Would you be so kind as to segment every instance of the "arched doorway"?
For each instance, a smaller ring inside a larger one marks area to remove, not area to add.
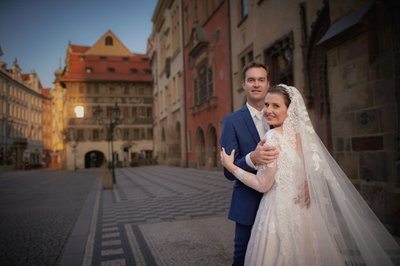
[[[93,150],[94,151],[90,151],[85,154],[85,168],[93,168],[100,167],[102,164],[104,159],[104,155],[103,153],[99,151]]]
[[[181,160],[181,126],[179,122],[176,123],[175,132],[177,132],[176,139],[176,146],[177,144],[176,155],[177,159]]]
[[[200,168],[205,167],[205,139],[203,130],[200,128],[198,128],[196,132],[196,148],[197,166]]]
[[[208,147],[207,157],[208,165],[209,168],[213,168],[217,167],[217,135],[215,127],[211,124],[209,126],[207,139],[209,144]]]
[[[164,127],[162,127],[161,138],[161,147],[160,158],[159,158],[162,164],[165,164],[165,161],[167,157],[167,144],[166,139],[167,139],[166,135],[166,131]]]

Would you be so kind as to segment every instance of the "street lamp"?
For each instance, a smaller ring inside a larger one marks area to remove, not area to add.
[[[77,169],[76,156],[77,158],[77,150],[78,142],[76,140],[72,140],[70,144],[71,148],[72,148],[72,152],[74,155],[74,171],[78,170]]]
[[[115,159],[113,145],[114,131],[115,127],[119,124],[120,120],[120,115],[121,111],[117,103],[118,102],[116,102],[109,117],[109,121],[106,121],[103,117],[103,111],[100,106],[95,107],[94,115],[99,124],[104,124],[107,129],[109,138],[108,139],[111,145],[111,167],[113,183],[114,184],[116,183],[115,168]]]
[[[78,168],[77,167],[77,156],[78,148],[77,150],[78,142],[78,137],[80,137],[76,135],[76,128],[70,128],[70,132],[69,132],[71,139],[70,144],[74,158],[74,170],[75,172]],[[78,119],[84,118],[84,106],[75,106],[74,110],[75,114],[75,117]]]

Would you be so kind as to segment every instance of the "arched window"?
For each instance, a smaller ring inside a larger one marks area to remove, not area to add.
[[[106,37],[105,41],[105,45],[108,46],[112,46],[113,44],[113,38],[109,36],[107,37]]]

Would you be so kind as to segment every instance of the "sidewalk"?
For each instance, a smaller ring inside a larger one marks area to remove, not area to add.
[[[72,233],[64,250],[60,265],[218,265],[230,265],[233,252],[233,237],[234,223],[226,219],[231,195],[231,183],[224,178],[222,172],[182,168],[172,168],[160,166],[142,167],[117,169],[116,186],[111,190],[102,189],[100,177],[94,184],[81,211]]]

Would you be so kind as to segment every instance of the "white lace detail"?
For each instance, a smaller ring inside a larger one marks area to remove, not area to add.
[[[276,234],[276,227],[274,222],[272,222],[268,224],[268,232],[271,234]]]
[[[282,134],[275,132],[277,131],[272,129],[268,131],[267,132],[264,136],[264,138],[266,141],[264,145],[275,147],[279,150],[280,149],[279,145],[280,141],[280,135]],[[256,168],[258,171],[263,170],[267,168],[271,168],[273,167],[273,163],[271,163],[264,165],[256,166]]]
[[[243,178],[244,172],[245,171],[240,168],[238,168],[238,170],[234,173],[235,177],[239,179],[239,180]]]
[[[335,265],[396,265],[399,261],[400,247],[366,203],[322,143],[315,131],[308,115],[302,96],[297,89],[283,84],[278,84],[287,90],[291,99],[287,117],[284,122],[282,135],[274,130],[268,131],[266,135],[267,142],[273,143],[279,147],[279,155],[277,161],[274,186],[264,196],[261,202],[254,227],[257,231],[251,237],[246,255],[246,265]],[[310,208],[303,208],[300,203],[294,203],[304,191],[305,183],[309,192],[311,203]],[[279,249],[279,254],[267,254],[271,246],[275,248],[272,252]],[[244,171],[239,171],[234,175],[242,176]],[[261,166],[258,170],[262,171],[269,166]]]

